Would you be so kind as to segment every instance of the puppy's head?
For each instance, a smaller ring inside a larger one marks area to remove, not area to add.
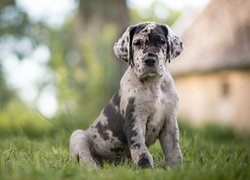
[[[129,65],[133,67],[134,71],[140,79],[147,77],[157,76],[161,76],[165,70],[165,62],[169,62],[180,54],[183,49],[183,46],[181,41],[173,32],[167,25],[162,25],[152,22],[148,22],[129,26],[122,36],[114,46],[114,52],[117,57],[129,63]]]

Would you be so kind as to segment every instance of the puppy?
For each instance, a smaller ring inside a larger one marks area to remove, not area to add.
[[[166,165],[168,168],[182,163],[182,155],[179,144],[179,131],[176,117],[178,105],[178,97],[173,80],[167,69],[166,64],[179,55],[183,49],[182,42],[170,29],[167,25],[163,25],[152,22],[146,22],[139,24],[130,26],[114,46],[114,53],[120,59],[127,62],[129,66],[122,78],[120,84],[120,88],[104,108],[98,117],[87,130],[77,130],[72,133],[70,141],[70,153],[77,158],[80,162],[89,163],[95,166],[101,165],[103,160],[111,162],[117,162],[124,158],[131,158],[138,167],[149,168],[153,168],[153,158],[148,149],[158,138],[164,153]]]

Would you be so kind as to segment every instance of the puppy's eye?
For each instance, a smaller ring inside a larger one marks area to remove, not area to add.
[[[133,41],[133,45],[137,46],[141,46],[142,44],[142,40],[140,39],[136,39],[138,40]]]
[[[161,37],[162,38],[159,38],[158,42],[160,45],[164,45],[166,42],[166,40],[165,39]]]

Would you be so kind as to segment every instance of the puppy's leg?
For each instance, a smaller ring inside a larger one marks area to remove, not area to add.
[[[141,119],[135,117],[135,118],[126,119],[124,130],[128,141],[128,145],[130,150],[132,160],[135,162],[138,167],[147,168],[152,168],[153,166],[153,160],[152,156],[149,151],[145,144],[145,125],[146,123],[141,121]]]
[[[87,132],[82,130],[75,130],[72,134],[70,140],[70,154],[78,159],[80,163],[84,163],[89,164],[94,167],[97,167],[97,165],[95,161],[92,156],[90,146],[90,140]]]
[[[164,128],[161,133],[160,136],[160,141],[162,148],[164,152],[166,165],[168,167],[173,167],[177,165],[182,165],[182,155],[179,144],[179,130],[177,122],[177,120],[175,117],[171,117],[170,119],[169,117],[165,123]]]

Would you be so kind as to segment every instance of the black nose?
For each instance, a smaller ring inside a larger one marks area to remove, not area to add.
[[[144,61],[147,66],[153,66],[155,64],[156,60],[154,57],[149,57],[144,60]]]

